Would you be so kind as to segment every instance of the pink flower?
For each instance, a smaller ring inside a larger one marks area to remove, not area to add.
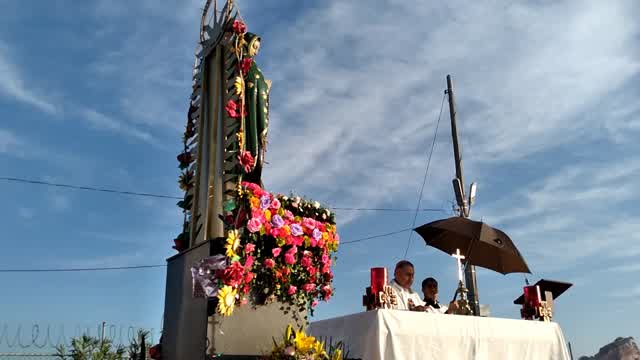
[[[245,253],[247,254],[252,253],[255,249],[255,245],[251,243],[247,243],[245,246]]]
[[[235,33],[239,34],[243,34],[245,33],[247,29],[245,23],[239,20],[235,20],[233,23],[232,27]]]
[[[255,192],[261,190],[260,186],[254,183],[243,181],[241,185],[252,192]]]
[[[228,116],[232,118],[239,118],[241,115],[241,111],[239,110],[243,110],[243,115],[247,116],[247,112],[246,109],[241,109],[241,104],[239,103],[234,102],[233,100],[229,100],[225,106],[225,109]]]
[[[262,226],[262,225],[261,221],[255,218],[251,218],[253,219],[250,219],[247,225],[247,227],[251,233],[259,232]]]
[[[305,268],[306,268],[310,267],[312,262],[310,258],[306,256],[304,256],[301,260],[300,264]]]
[[[248,303],[248,299],[245,297],[243,297],[240,304],[242,305],[246,305]]]
[[[318,243],[318,240],[314,238],[312,238],[311,237],[310,242],[311,247],[316,247]]]
[[[295,255],[290,253],[291,252],[286,252],[284,258],[286,263],[290,265],[294,264],[296,262]]]
[[[252,256],[250,255],[246,257],[245,266],[246,269],[250,269],[252,267],[254,260]]]
[[[311,307],[314,307],[318,305],[318,300],[313,300],[312,305],[311,303]]]
[[[315,229],[316,225],[316,221],[310,218],[303,218],[302,221],[302,225],[308,229],[311,230]]]
[[[294,246],[292,248],[288,250],[285,254],[285,262],[290,265],[294,264],[296,260],[295,257],[295,256],[297,252],[297,248],[298,247]]]
[[[312,283],[308,283],[303,285],[303,290],[308,293],[313,292],[311,291],[315,290],[315,284]]]
[[[293,221],[294,219],[294,217],[291,211],[287,210],[285,210],[284,215],[285,219],[290,220],[288,221]]]
[[[275,210],[278,210],[281,206],[281,205],[280,201],[276,198],[274,198],[271,202],[270,207]]]
[[[251,172],[251,168],[255,165],[255,161],[250,151],[243,151],[242,153],[238,155],[238,160],[240,165],[243,169],[245,173],[247,173]]]
[[[325,252],[322,256],[321,261],[324,265],[325,264],[330,261],[330,258]]]
[[[331,298],[332,294],[332,290],[330,285],[326,285],[322,287],[322,289],[324,296],[325,300],[329,300]]]
[[[272,253],[274,257],[276,257],[280,255],[282,249],[280,248],[274,248],[273,250],[272,248]]]
[[[273,268],[275,266],[275,262],[274,260],[269,258],[264,261],[264,265],[268,268]]]
[[[310,277],[314,277],[317,274],[318,270],[316,267],[311,266],[307,268],[307,272],[308,271]]]
[[[297,287],[292,285],[291,285],[288,290],[288,295],[294,295],[296,293],[297,289]]]
[[[251,214],[252,218],[255,218],[261,221],[261,223],[265,223],[266,221],[266,219],[264,213],[261,209],[257,208],[252,208],[251,210]]]

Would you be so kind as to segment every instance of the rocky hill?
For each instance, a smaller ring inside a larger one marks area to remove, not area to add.
[[[623,337],[618,337],[611,343],[601,348],[598,353],[591,357],[583,356],[577,360],[640,360],[640,350],[633,337],[621,338]]]

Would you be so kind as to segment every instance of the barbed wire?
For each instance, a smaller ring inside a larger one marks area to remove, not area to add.
[[[87,326],[75,325],[72,335],[68,338],[64,325],[54,326],[50,325],[42,326],[39,324],[31,324],[30,332],[27,325],[19,324],[15,330],[12,330],[9,324],[3,323],[0,335],[0,349],[4,350],[23,349],[45,349],[52,350],[60,345],[64,345],[68,346],[72,338],[76,338],[85,335],[101,338],[102,334],[102,324],[96,325],[94,333],[93,326]],[[104,329],[104,339],[108,339],[116,346],[128,346],[137,336],[139,330],[144,330],[149,332],[147,340],[151,343],[155,343],[155,329],[151,328],[145,328],[112,324],[107,324]]]

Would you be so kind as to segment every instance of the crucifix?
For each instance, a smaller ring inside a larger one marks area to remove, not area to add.
[[[458,276],[460,283],[463,283],[463,278],[462,265],[461,260],[466,258],[465,257],[465,256],[461,254],[459,249],[456,249],[456,253],[455,254],[451,254],[451,256],[457,259],[457,268]]]

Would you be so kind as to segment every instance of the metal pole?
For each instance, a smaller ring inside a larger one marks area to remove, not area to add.
[[[101,345],[105,344],[104,343],[105,332],[106,322],[104,321],[103,320],[102,325],[101,335],[100,337]]]
[[[462,162],[459,145],[456,121],[455,98],[454,96],[451,76],[447,74],[447,90],[451,122],[452,138],[454,153],[456,172],[456,177],[460,183],[462,195],[458,205],[460,209],[459,216],[464,217],[468,217],[468,211],[467,206],[471,205],[466,203],[466,199],[463,175]],[[468,290],[468,300],[475,316],[480,316],[480,309],[478,297],[477,281],[475,267],[476,266],[470,265],[465,267],[465,283]]]

